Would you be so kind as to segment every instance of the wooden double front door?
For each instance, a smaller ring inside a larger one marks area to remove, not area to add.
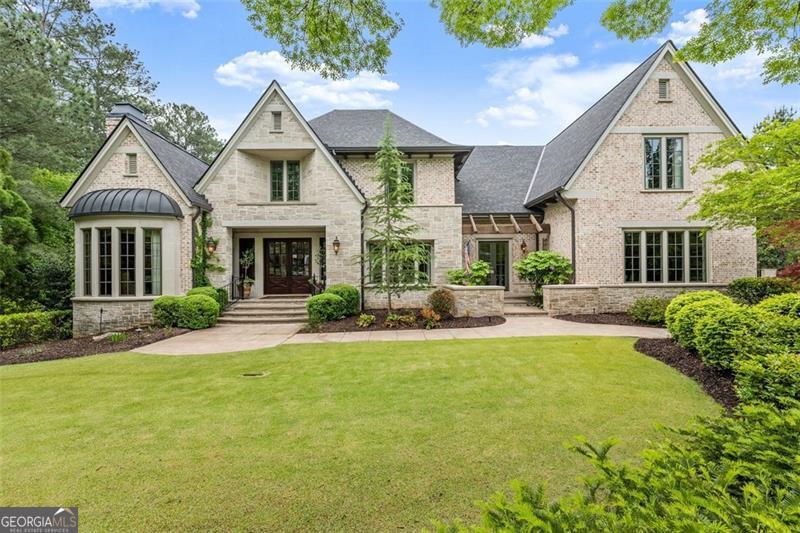
[[[282,238],[280,239],[264,239],[264,249],[265,277],[264,282],[265,294],[303,294],[311,292],[309,281],[311,277],[311,238]]]

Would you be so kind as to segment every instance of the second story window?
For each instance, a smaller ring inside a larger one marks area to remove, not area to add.
[[[270,161],[270,201],[275,202],[281,202],[286,201],[295,202],[300,201],[300,181],[301,173],[299,161]]]
[[[133,153],[126,154],[126,159],[125,174],[128,175],[134,176],[138,174],[138,167],[137,154]]]
[[[645,188],[649,190],[657,190],[662,189],[675,190],[684,188],[684,137],[645,137],[644,142],[644,154]]]
[[[272,117],[272,132],[278,132],[282,131],[282,113],[279,111],[274,111],[271,113]]]

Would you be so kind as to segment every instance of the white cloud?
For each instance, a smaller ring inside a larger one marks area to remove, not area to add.
[[[688,40],[696,35],[700,30],[703,24],[708,22],[707,12],[702,7],[688,12],[684,16],[683,20],[677,21],[670,23],[671,30],[668,34],[668,39],[672,40],[679,46],[685,44]]]
[[[174,12],[178,12],[186,18],[195,19],[198,15],[201,7],[197,0],[91,0],[91,3],[94,8],[126,8],[133,11],[148,8],[154,5],[160,5],[163,10],[170,13]]]
[[[568,34],[569,30],[568,26],[564,24],[561,24],[557,27],[547,27],[542,34],[534,34],[524,37],[521,41],[519,47],[525,49],[546,47],[552,45],[556,38]]]
[[[249,51],[218,67],[213,77],[223,86],[240,87],[250,90],[263,90],[273,79],[277,79],[296,102],[318,102],[341,107],[386,107],[391,105],[391,101],[386,98],[386,93],[397,91],[400,87],[397,83],[374,73],[362,72],[351,78],[340,80],[328,80],[321,77],[316,72],[294,69],[278,51],[261,52]]]
[[[579,58],[573,54],[546,54],[527,58],[504,61],[492,66],[487,82],[502,93],[504,100],[486,108],[476,114],[473,121],[484,127],[494,125],[521,128],[537,127],[537,138],[543,135],[551,137],[582,113],[635,68],[635,63],[615,63],[599,66],[581,67]]]

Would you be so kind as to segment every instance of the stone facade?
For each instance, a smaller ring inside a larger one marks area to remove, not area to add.
[[[691,204],[683,205],[701,191],[712,177],[711,172],[701,169],[693,173],[689,171],[709,145],[725,137],[717,123],[698,101],[668,59],[661,62],[604,141],[564,193],[576,210],[576,284],[618,285],[624,282],[623,230],[627,229],[662,228],[688,228],[698,225],[686,221],[696,208]],[[707,282],[716,284],[725,283],[739,277],[756,275],[756,249],[753,231],[746,229],[709,231],[707,238]],[[685,140],[685,188],[677,191],[651,191],[644,188],[644,136],[661,135],[681,135]],[[549,204],[546,208],[544,220],[551,228],[549,248],[571,258],[570,213],[563,204]],[[658,78],[669,78],[671,102],[658,102]]]
[[[504,316],[503,305],[504,307],[504,287],[500,286],[474,286],[444,285],[444,288],[453,291],[455,298],[455,311],[454,316],[459,317],[474,317],[497,316]]]
[[[73,299],[73,336],[78,337],[98,334],[104,332],[127,329],[139,326],[144,326],[152,323],[152,303],[155,297],[137,298],[91,299],[77,298]]]
[[[532,233],[477,233],[463,235],[463,246],[470,242],[470,257],[473,261],[479,259],[479,242],[484,241],[503,241],[507,243],[510,258],[509,256],[506,275],[508,276],[509,284],[508,293],[512,295],[531,295],[531,288],[529,283],[520,279],[513,267],[513,263],[520,260],[529,253],[536,250],[536,244],[537,235]],[[523,254],[522,247],[523,242],[526,246],[526,250]]]
[[[543,290],[543,308],[550,316],[568,314],[586,314],[626,312],[635,300],[642,297],[672,298],[683,292],[697,290],[723,290],[726,285],[694,284],[652,284],[650,285],[558,285],[545,286]]]

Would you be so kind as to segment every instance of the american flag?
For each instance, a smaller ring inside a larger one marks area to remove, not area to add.
[[[471,259],[471,240],[467,240],[464,244],[463,251],[463,262],[465,270],[468,272],[470,271]]]

